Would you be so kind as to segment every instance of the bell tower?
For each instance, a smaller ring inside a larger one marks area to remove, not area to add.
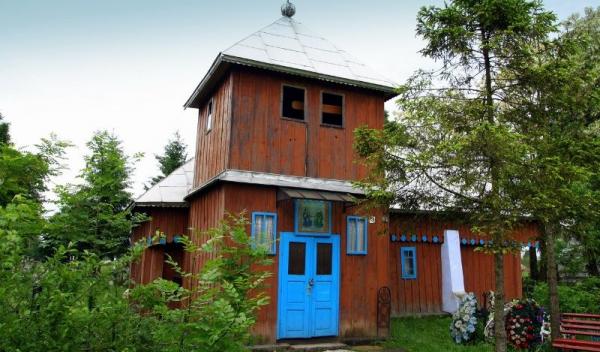
[[[384,102],[395,95],[394,84],[295,19],[296,7],[288,1],[281,6],[282,17],[271,24],[244,38],[219,54],[206,75],[185,104],[185,108],[195,108],[199,110],[194,188],[200,187],[216,177],[230,175],[255,178],[266,174],[327,180],[354,181],[366,176],[367,169],[355,162],[356,156],[353,150],[353,131],[360,126],[382,128],[384,120]]]

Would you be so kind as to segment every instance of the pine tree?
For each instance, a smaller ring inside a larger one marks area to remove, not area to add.
[[[161,175],[151,178],[151,185],[154,185],[163,179],[185,163],[187,159],[187,146],[180,136],[179,132],[176,132],[173,137],[165,146],[163,155],[155,155],[156,160],[159,162],[159,166],[161,173]]]
[[[428,72],[419,72],[401,89],[398,103],[401,113],[397,122],[387,124],[383,132],[361,129],[356,132],[358,153],[376,170],[363,184],[369,197],[402,205],[408,208],[425,208],[433,210],[460,211],[476,232],[488,235],[493,241],[483,249],[495,258],[495,307],[504,307],[504,254],[519,249],[511,242],[510,233],[519,222],[524,210],[513,200],[518,199],[515,175],[524,175],[523,166],[530,152],[529,146],[505,112],[512,107],[506,99],[515,82],[506,80],[505,76],[525,63],[533,44],[545,40],[554,28],[555,16],[543,9],[539,0],[455,0],[447,2],[443,7],[423,7],[417,17],[417,34],[427,42],[422,54],[442,63],[440,70]],[[497,352],[506,352],[506,334],[503,314],[497,314],[494,321]]]
[[[138,156],[130,157],[125,154],[120,141],[115,135],[105,131],[96,132],[87,145],[90,152],[85,158],[86,165],[79,176],[81,184],[61,187],[57,189],[59,196],[59,211],[51,218],[45,242],[50,253],[60,246],[66,246],[71,243],[81,252],[90,251],[104,258],[113,258],[122,254],[127,250],[130,231],[143,217],[137,214],[132,214],[129,206],[133,200],[128,189],[131,184],[132,163]]]
[[[8,122],[3,122],[4,118],[4,117],[0,112],[0,145],[3,144],[9,144],[10,142],[9,126],[10,126]]]

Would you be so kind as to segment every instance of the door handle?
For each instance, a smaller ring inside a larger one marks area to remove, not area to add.
[[[308,282],[309,287],[313,287],[314,285],[314,279],[311,278]]]

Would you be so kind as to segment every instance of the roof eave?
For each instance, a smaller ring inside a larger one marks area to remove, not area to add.
[[[224,55],[220,52],[213,62],[210,68],[206,74],[195,89],[192,94],[184,104],[184,108],[199,108],[199,101],[203,94],[210,85],[214,83],[215,79],[213,78],[221,78],[215,75],[219,70],[225,68],[222,67],[223,59]]]
[[[185,202],[134,202],[133,204],[133,208],[139,207],[140,208],[187,208],[189,207],[189,203]]]
[[[255,67],[300,76],[347,85],[383,92],[386,96],[386,100],[397,96],[397,91],[395,87],[376,84],[362,81],[347,79],[335,76],[321,74],[316,72],[300,69],[282,65],[276,65],[259,61],[223,54],[223,60],[230,63]]]
[[[202,99],[204,93],[209,87],[221,78],[221,74],[228,68],[224,64],[234,64],[254,67],[294,75],[325,81],[377,91],[383,93],[386,101],[398,95],[396,87],[388,86],[343,78],[300,69],[282,65],[277,65],[235,56],[220,53],[205,76],[196,88],[193,93],[183,106],[186,108],[200,108],[199,103]]]

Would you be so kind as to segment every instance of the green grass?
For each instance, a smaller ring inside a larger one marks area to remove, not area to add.
[[[489,352],[493,351],[493,346],[482,342],[471,345],[459,345],[453,342],[450,336],[449,329],[451,317],[447,316],[431,316],[433,317],[411,318],[400,318],[392,320],[392,326],[391,337],[385,344],[386,347],[391,348],[397,347],[405,349],[408,352],[431,352],[435,351],[450,352]]]

